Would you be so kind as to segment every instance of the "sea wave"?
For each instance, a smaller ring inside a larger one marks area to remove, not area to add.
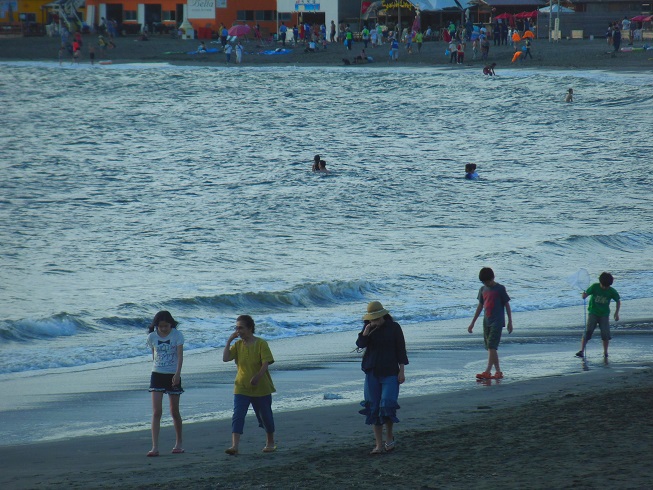
[[[301,284],[286,290],[219,294],[211,296],[198,296],[174,299],[165,302],[165,306],[170,309],[198,306],[219,311],[253,311],[295,308],[308,308],[333,305],[344,302],[359,301],[378,289],[373,283],[362,280],[352,281],[338,281],[309,283]]]
[[[27,341],[60,337],[72,336],[81,332],[94,330],[92,326],[78,316],[63,312],[46,318],[36,319],[23,319],[15,321],[7,320],[0,321],[0,338],[9,341]]]
[[[621,232],[609,235],[572,235],[558,239],[544,241],[542,244],[547,246],[568,248],[577,246],[590,247],[598,245],[604,247],[625,252],[639,252],[645,248],[653,246],[653,233],[639,232],[628,231],[630,232]]]

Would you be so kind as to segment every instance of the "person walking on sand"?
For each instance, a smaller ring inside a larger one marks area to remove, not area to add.
[[[502,332],[505,325],[505,314],[508,318],[507,330],[510,335],[513,330],[511,310],[509,303],[510,299],[504,286],[496,282],[494,273],[491,268],[483,267],[479,274],[479,279],[483,284],[478,293],[478,304],[473,318],[468,328],[469,333],[473,332],[474,324],[484,309],[483,330],[485,347],[488,352],[488,361],[486,370],[476,375],[476,378],[482,380],[503,378],[503,374],[500,368],[498,350]],[[494,366],[495,375],[490,374]]]
[[[168,311],[159,311],[154,317],[149,329],[147,344],[152,351],[153,359],[153,367],[151,375],[149,391],[151,392],[153,412],[151,423],[152,449],[147,453],[147,457],[159,457],[159,441],[160,425],[162,414],[162,399],[164,394],[168,394],[170,405],[170,411],[173,421],[176,437],[176,443],[172,450],[173,455],[184,453],[182,442],[182,420],[179,409],[180,396],[184,391],[181,384],[181,373],[183,362],[183,352],[184,336],[177,328],[178,323]]]
[[[611,339],[609,321],[610,310],[609,305],[611,300],[615,300],[616,306],[614,316],[614,321],[619,321],[619,313],[621,304],[619,293],[612,287],[613,281],[613,276],[607,272],[603,272],[599,277],[599,282],[593,284],[582,293],[583,299],[590,297],[588,308],[588,314],[586,328],[581,341],[581,350],[575,354],[578,357],[584,358],[586,344],[590,340],[597,325],[599,326],[603,344],[604,358],[608,359],[608,352],[609,342]]]
[[[404,366],[409,363],[406,351],[404,335],[400,325],[396,323],[388,311],[377,301],[372,301],[367,306],[367,313],[363,316],[364,326],[357,339],[356,344],[359,349],[365,349],[361,366],[365,376],[363,409],[358,412],[366,417],[366,425],[372,425],[376,444],[369,454],[375,455],[395,450],[396,442],[393,431],[393,424],[399,422],[395,412],[400,408],[398,404],[399,387],[405,380]],[[386,440],[383,439],[383,429],[384,425],[386,429]]]
[[[236,45],[236,63],[241,65],[242,61],[244,48],[240,41],[238,41]]]
[[[266,445],[262,448],[264,453],[274,452],[276,448],[274,436],[275,428],[272,410],[272,394],[276,391],[267,367],[274,362],[272,354],[266,341],[254,335],[255,331],[255,323],[250,315],[241,315],[236,320],[235,330],[228,339],[224,348],[223,357],[224,362],[236,361],[237,373],[234,385],[234,407],[232,419],[232,446],[224,451],[227,455],[238,455],[240,438],[243,433],[245,418],[251,404],[260,425],[266,432]],[[237,337],[241,338],[232,346],[231,344]]]

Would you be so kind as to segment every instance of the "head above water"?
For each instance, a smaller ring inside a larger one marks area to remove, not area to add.
[[[612,275],[611,274],[607,272],[603,272],[599,277],[599,281],[601,285],[605,287],[609,287],[613,284],[614,280]]]
[[[315,163],[319,163],[320,159],[320,155],[318,154],[317,153],[314,157],[314,161]]]

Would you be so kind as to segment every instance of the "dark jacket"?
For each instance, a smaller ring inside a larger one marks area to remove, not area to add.
[[[370,335],[364,336],[362,330],[359,334],[356,344],[359,348],[366,348],[363,358],[361,367],[363,371],[367,372],[372,371],[375,376],[391,376],[399,374],[399,364],[406,365],[409,363],[407,356],[403,332],[399,324],[393,321],[386,319],[385,323]]]

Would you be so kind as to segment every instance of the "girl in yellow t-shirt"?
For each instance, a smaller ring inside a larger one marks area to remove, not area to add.
[[[236,455],[244,426],[245,417],[251,404],[259,422],[259,426],[264,428],[266,432],[266,444],[262,452],[272,452],[276,450],[274,438],[274,421],[271,406],[272,400],[271,393],[276,391],[267,367],[275,361],[265,340],[254,336],[255,330],[255,323],[250,315],[242,315],[237,318],[235,330],[227,340],[223,353],[223,362],[234,360],[237,366],[237,372],[234,391],[234,411],[232,419],[232,446],[224,451],[230,455]],[[237,337],[241,338],[232,346],[231,344]]]

